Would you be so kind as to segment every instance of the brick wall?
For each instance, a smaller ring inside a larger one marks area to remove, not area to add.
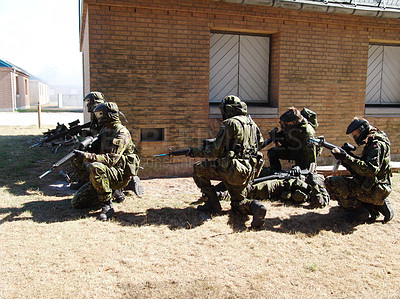
[[[141,176],[158,176],[190,173],[194,159],[179,157],[154,161],[153,154],[165,152],[171,147],[175,149],[199,145],[202,139],[214,137],[219,126],[218,120],[209,117],[208,93],[209,85],[209,48],[210,30],[267,34],[271,34],[271,105],[278,108],[278,114],[273,118],[254,118],[267,137],[267,132],[278,125],[278,116],[292,105],[301,108],[305,106],[317,112],[320,124],[317,134],[324,135],[329,142],[341,144],[349,139],[343,132],[354,116],[364,116],[365,104],[365,87],[369,44],[375,41],[400,44],[400,20],[309,12],[262,6],[234,4],[216,1],[197,0],[189,1],[160,1],[89,0],[84,2],[84,33],[81,42],[84,57],[85,93],[94,90],[101,90],[109,100],[116,101],[129,120],[128,126],[139,149],[144,169]],[[370,122],[386,131],[391,139],[393,156],[400,154],[399,133],[400,117],[369,117]],[[140,130],[144,128],[164,128],[166,141],[140,142]]]
[[[12,69],[8,68],[0,68],[0,111],[13,111],[12,94],[12,87],[11,83],[12,75]]]

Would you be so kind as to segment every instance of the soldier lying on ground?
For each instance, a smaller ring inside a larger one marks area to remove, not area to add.
[[[257,178],[252,184],[248,186],[248,198],[259,200],[264,200],[288,202],[301,204],[307,202],[311,208],[323,208],[329,204],[330,197],[325,187],[324,180],[324,176],[307,170],[300,170],[300,168],[296,166],[289,171],[284,171],[276,172],[270,176]],[[225,200],[229,198],[229,194],[224,190],[223,185],[219,185],[217,193],[220,199],[224,199]]]

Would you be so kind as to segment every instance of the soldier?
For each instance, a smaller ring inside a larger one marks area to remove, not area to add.
[[[353,211],[352,216],[355,220],[371,222],[375,221],[381,213],[384,217],[383,223],[390,221],[394,214],[387,197],[390,193],[392,189],[391,185],[390,152],[390,141],[386,134],[378,129],[370,125],[368,121],[362,118],[355,117],[348,127],[346,133],[351,135],[355,141],[359,146],[364,145],[363,150],[360,158],[350,155],[340,148],[333,148],[332,153],[351,173],[351,177],[343,176],[331,176],[326,179],[325,183],[331,198],[338,201],[339,206]]]
[[[269,169],[263,169],[263,175],[267,175],[274,172],[282,170],[280,160],[294,160],[296,166],[298,166],[302,169],[309,169],[311,163],[316,163],[317,151],[315,145],[308,144],[309,138],[315,136],[315,128],[317,127],[316,114],[310,110],[305,108],[301,112],[294,107],[292,107],[280,116],[281,131],[277,132],[275,138],[276,146],[267,151],[270,164]],[[308,118],[314,122],[308,120],[303,115],[315,114]]]
[[[106,102],[103,94],[100,92],[94,91],[89,93],[84,97],[83,102],[86,104],[87,110],[90,115],[91,124],[90,125],[90,132],[92,135],[96,135],[98,133],[99,129],[97,128],[98,124],[96,117],[94,115],[93,110],[99,105]]]
[[[118,190],[124,188],[129,182],[132,176],[136,176],[139,166],[140,161],[138,156],[134,153],[135,147],[132,141],[130,133],[125,126],[122,125],[119,118],[119,112],[117,104],[110,102],[99,104],[93,111],[100,127],[100,147],[98,153],[83,152],[75,149],[76,154],[81,157],[87,163],[87,167],[89,171],[89,177],[90,181],[85,184],[77,191],[72,200],[72,206],[75,208],[84,208],[95,207],[100,205],[102,209],[98,219],[103,221],[108,220],[112,217],[114,210],[112,202],[113,196],[113,190]]]
[[[330,200],[330,196],[325,186],[323,176],[314,172],[305,171],[301,171],[299,167],[295,166],[288,172],[279,173],[269,176],[270,179],[258,182],[254,182],[251,186],[248,194],[248,198],[263,200],[279,200],[284,202],[288,202],[290,201],[301,204],[305,202],[309,203],[311,208],[322,208],[328,205]],[[259,178],[261,181],[263,178]]]
[[[101,92],[94,91],[89,93],[85,96],[83,100],[84,104],[86,104],[87,110],[90,114],[90,125],[89,130],[87,133],[88,135],[93,136],[97,135],[99,131],[97,119],[94,116],[93,110],[99,105],[106,102],[104,96]],[[70,184],[70,189],[77,190],[85,184],[89,180],[87,170],[84,163],[82,159],[77,157],[71,161],[71,164],[77,181]],[[91,148],[91,152],[94,152],[98,149],[94,148]],[[117,194],[120,195],[120,193]]]
[[[207,198],[206,203],[202,206],[198,206],[198,210],[216,213],[221,212],[221,206],[217,197],[215,188],[211,184],[211,180],[223,181],[227,188],[231,198],[231,205],[232,211],[247,215],[252,213],[253,217],[251,225],[254,228],[262,226],[266,212],[266,208],[257,201],[246,199],[247,187],[248,183],[254,178],[256,172],[261,168],[263,163],[262,154],[258,150],[264,141],[258,127],[247,113],[247,105],[236,96],[231,95],[224,98],[221,103],[220,108],[223,119],[223,123],[215,139],[207,141],[206,146],[198,148],[190,148],[189,152],[189,156],[194,157],[217,158],[212,161],[207,160],[195,163],[193,177],[196,184]]]

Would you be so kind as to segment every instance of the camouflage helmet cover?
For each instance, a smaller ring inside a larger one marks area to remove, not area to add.
[[[83,102],[85,102],[87,106],[88,110],[88,112],[93,112],[94,108],[98,105],[105,102],[105,100],[104,95],[100,92],[94,91],[89,93],[84,97]]]
[[[295,121],[300,122],[302,119],[303,118],[299,110],[294,107],[290,107],[289,109],[280,116],[280,121],[286,123]]]
[[[117,121],[119,121],[119,111],[118,106],[116,103],[112,102],[104,102],[95,107],[93,111],[99,123],[100,124],[109,123]]]
[[[238,97],[234,95],[230,95],[228,96],[227,96],[221,101],[220,108],[223,118],[225,119],[238,115],[247,115],[247,106],[245,102],[244,102]]]

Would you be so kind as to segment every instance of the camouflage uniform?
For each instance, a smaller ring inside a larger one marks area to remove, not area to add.
[[[105,102],[104,96],[101,92],[94,91],[87,94],[83,100],[84,103],[86,103],[87,109],[90,114],[90,126],[88,131],[86,131],[88,135],[92,136],[96,136],[100,130],[97,119],[94,117],[93,110],[99,105]],[[83,184],[89,181],[89,174],[87,170],[86,166],[82,158],[83,157],[78,157],[71,160],[71,164],[77,181],[76,183],[71,184],[71,188],[75,190],[79,189]],[[95,153],[100,150],[95,145],[88,151]]]
[[[118,117],[118,113],[114,113],[113,115],[100,131],[100,148],[98,153],[93,153],[85,152],[83,156],[87,170],[88,168],[90,182],[82,186],[74,196],[72,200],[73,207],[78,208],[85,208],[95,206],[98,204],[110,203],[112,199],[112,191],[124,188],[129,182],[132,176],[137,175],[140,161],[138,156],[134,153],[135,147],[132,141],[130,133],[125,126],[122,125]],[[112,109],[119,111],[115,103],[106,103],[101,105],[111,106]]]
[[[278,132],[277,135],[276,141],[279,141],[280,145],[272,148],[268,152],[268,156],[270,164],[270,171],[273,172],[281,170],[281,164],[279,160],[294,160],[296,166],[298,166],[302,169],[308,169],[311,163],[316,163],[317,151],[315,145],[308,144],[309,137],[315,137],[315,132],[314,127],[317,126],[312,124],[304,117],[300,116],[297,119],[294,115],[289,121],[295,120],[298,122],[293,125],[286,125],[282,124],[288,119],[284,119],[285,113],[281,117],[282,131]]]
[[[253,213],[253,219],[252,226],[259,226],[263,223],[255,220],[259,215],[254,216],[252,209],[256,210],[257,203],[246,199],[247,189],[248,182],[253,179],[256,173],[262,166],[262,154],[258,150],[263,142],[262,135],[258,127],[247,113],[247,105],[235,96],[227,96],[221,104],[221,108],[224,120],[222,125],[215,139],[209,141],[205,147],[190,149],[189,155],[194,157],[217,158],[212,161],[207,160],[195,163],[193,177],[196,184],[207,197],[212,210],[219,211],[221,208],[219,204],[214,186],[211,185],[211,180],[223,181],[231,197],[231,204],[232,210],[240,212],[247,215]]]
[[[386,134],[382,131],[380,131],[373,127],[370,127],[361,158],[360,158],[343,153],[342,164],[351,172],[351,176],[331,176],[326,179],[326,186],[330,194],[332,199],[337,200],[341,207],[352,209],[364,206],[370,211],[371,216],[376,218],[380,211],[385,217],[385,221],[388,221],[394,216],[387,198],[392,189],[391,185],[390,154],[390,142]]]
[[[330,196],[325,187],[324,180],[324,176],[316,173],[310,173],[306,175],[290,176],[286,178],[278,179],[273,179],[253,184],[252,185],[247,198],[262,200],[280,200],[285,202],[290,200],[298,203],[309,202],[311,207],[316,208],[322,208],[329,204]]]

